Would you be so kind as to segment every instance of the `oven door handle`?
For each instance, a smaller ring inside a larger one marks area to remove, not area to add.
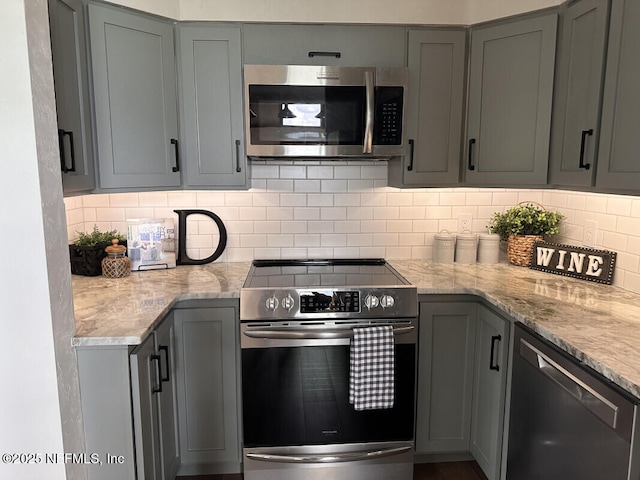
[[[295,340],[316,339],[328,339],[353,338],[353,329],[347,329],[343,328],[337,329],[324,329],[320,330],[280,328],[276,327],[274,328],[264,328],[244,331],[243,333],[246,337],[265,339],[291,339]],[[393,328],[394,335],[399,335],[411,333],[416,328],[412,325],[396,327]]]
[[[411,450],[412,446],[403,446],[384,449],[380,449],[369,451],[311,455],[301,455],[257,453],[247,453],[246,456],[252,460],[287,463],[323,463],[348,462],[374,459],[404,453]]]

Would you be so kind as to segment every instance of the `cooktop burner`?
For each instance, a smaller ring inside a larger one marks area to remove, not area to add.
[[[317,259],[295,260],[254,260],[241,292],[240,320],[288,319],[292,318],[317,319],[321,317],[342,318],[375,317],[409,317],[417,315],[417,290],[382,258],[363,259]]]

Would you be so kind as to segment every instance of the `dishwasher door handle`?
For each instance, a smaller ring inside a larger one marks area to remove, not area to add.
[[[543,374],[557,384],[576,399],[586,408],[602,420],[613,429],[616,429],[618,425],[618,419],[619,407],[606,398],[591,386],[585,383],[569,372],[547,355],[521,337],[520,342],[520,355]]]

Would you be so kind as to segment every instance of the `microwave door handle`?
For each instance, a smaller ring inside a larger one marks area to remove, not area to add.
[[[364,74],[366,100],[365,123],[364,143],[363,148],[363,154],[372,154],[373,150],[373,134],[374,112],[374,75],[373,71],[366,71]]]

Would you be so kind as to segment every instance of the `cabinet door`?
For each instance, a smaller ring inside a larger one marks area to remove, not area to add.
[[[239,472],[240,466],[238,400],[238,312],[236,307],[175,309],[176,356],[180,442],[181,471],[186,474],[223,473]]]
[[[640,31],[638,27],[640,20],[640,2],[633,0],[621,0],[612,2],[609,40],[603,100],[596,186],[612,190],[624,190],[637,193],[640,189],[640,162],[637,155],[640,150],[640,114],[640,96],[637,89],[640,84]]]
[[[459,175],[463,121],[463,105],[466,45],[466,31],[461,29],[452,31],[440,30],[410,30],[408,49],[409,84],[407,104],[408,108],[406,130],[409,146],[409,156],[399,159],[395,159],[390,162],[389,172],[390,186],[405,186],[452,185],[459,183]]]
[[[244,156],[241,45],[240,27],[179,26],[180,50],[182,136],[186,178],[186,185],[193,186],[246,187],[246,156]]]
[[[400,67],[405,66],[405,51],[406,45],[405,28],[392,26],[334,25],[282,25],[248,24],[243,27],[244,64],[320,65],[369,66]]]
[[[161,357],[156,352],[154,335],[152,334],[131,353],[130,360],[133,415],[137,478],[143,478],[147,480],[162,480],[162,463],[160,439],[160,426],[158,418],[158,400],[157,395],[162,389],[160,366]]]
[[[474,303],[455,303],[421,303],[419,325],[417,414],[416,425],[416,453],[429,453],[468,452],[472,392],[476,307]]]
[[[572,4],[563,12],[560,33],[560,46],[557,62],[557,73],[554,100],[551,145],[551,160],[550,183],[557,185],[568,185],[591,186],[594,180],[596,159],[596,148],[599,131],[600,105],[609,5],[608,0],[581,0]]]
[[[162,322],[156,330],[156,351],[160,358],[162,390],[158,395],[159,422],[161,438],[160,443],[161,447],[162,469],[164,479],[171,479],[175,478],[180,463],[178,441],[178,430],[176,402],[175,348],[173,337],[173,313],[170,313]]]
[[[557,14],[549,14],[544,16],[480,27],[472,29],[471,38],[468,123],[466,179],[466,184],[487,185],[544,185],[547,181],[551,113],[553,86]]]
[[[178,131],[176,93],[176,81],[173,28],[170,23],[122,10],[91,3],[89,10],[93,80],[94,86],[97,144],[100,184],[101,188],[178,186],[180,182],[178,151]]]
[[[63,189],[65,194],[95,189],[93,146],[89,97],[89,90],[83,4],[81,0],[49,0],[49,16],[57,114]]]
[[[499,480],[500,472],[504,418],[505,394],[508,365],[509,323],[501,317],[482,305],[477,305],[477,315],[473,393],[473,397],[470,450],[476,460],[489,480]]]

